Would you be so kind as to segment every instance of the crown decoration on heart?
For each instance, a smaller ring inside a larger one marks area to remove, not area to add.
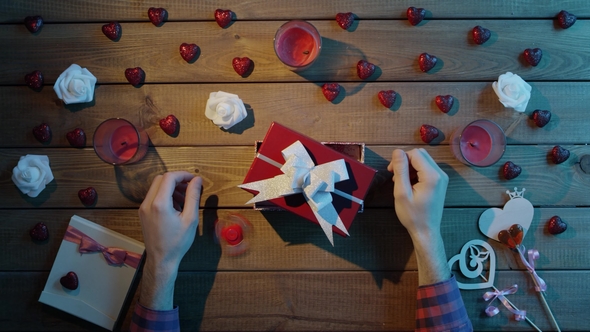
[[[526,199],[523,196],[526,189],[524,188],[519,192],[515,186],[514,192],[507,190],[506,192],[511,199],[504,205],[503,209],[495,208],[486,209],[480,216],[479,221],[479,228],[482,233],[491,239],[508,244],[502,241],[499,237],[499,232],[508,230],[508,235],[512,235],[509,229],[516,224],[520,225],[520,231],[515,229],[513,237],[514,241],[519,241],[517,245],[521,243],[530,227],[533,218],[534,210],[533,205]],[[505,240],[511,243],[509,236],[505,236]]]
[[[453,256],[448,262],[449,268],[453,270],[453,265],[458,262],[461,273],[467,278],[472,279],[481,277],[486,282],[476,283],[464,283],[457,281],[458,285],[460,289],[469,290],[488,288],[493,287],[495,277],[496,263],[496,258],[495,253],[490,244],[482,240],[476,239],[467,242],[462,248],[460,254]],[[484,263],[489,259],[489,272],[487,278],[483,276]]]

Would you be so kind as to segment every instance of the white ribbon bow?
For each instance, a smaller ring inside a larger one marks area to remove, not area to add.
[[[348,180],[349,176],[344,159],[340,159],[316,166],[303,145],[300,141],[296,141],[281,152],[285,161],[283,165],[259,153],[257,157],[281,169],[284,174],[276,176],[272,178],[239,185],[239,187],[260,192],[245,204],[260,202],[298,193],[302,193],[312,210],[316,218],[332,245],[334,245],[333,240],[332,226],[338,227],[344,234],[349,235],[344,225],[332,203],[332,192],[361,204],[363,201],[336,189],[333,185],[337,182]]]

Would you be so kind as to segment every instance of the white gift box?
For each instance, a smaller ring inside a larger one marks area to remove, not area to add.
[[[109,265],[101,252],[81,253],[77,250],[79,245],[63,239],[44,289],[38,301],[69,313],[110,330],[113,330],[136,273],[137,269],[124,264],[118,265]],[[145,248],[143,243],[101,226],[74,214],[69,225],[75,228],[105,247],[115,247],[142,255]],[[77,290],[70,290],[63,287],[59,279],[71,271],[76,272],[79,283]]]

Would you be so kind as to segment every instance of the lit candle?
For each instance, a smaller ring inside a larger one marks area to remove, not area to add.
[[[455,155],[459,160],[467,164],[484,167],[492,165],[500,159],[505,151],[506,139],[504,132],[496,123],[488,120],[477,120],[464,127],[459,136],[452,139],[452,144]]]
[[[93,144],[96,154],[105,162],[115,165],[127,164],[139,161],[145,156],[148,146],[148,135],[141,127],[137,127],[125,119],[113,118],[105,121],[98,126],[94,134]]]
[[[282,62],[293,70],[301,70],[306,68],[312,64],[318,57],[321,49],[321,37],[315,27],[311,24],[305,21],[293,20],[284,24],[277,30],[274,41],[274,48],[278,57]]]

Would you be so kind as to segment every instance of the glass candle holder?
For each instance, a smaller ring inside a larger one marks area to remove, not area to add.
[[[503,130],[495,122],[488,120],[482,119],[471,122],[463,128],[456,131],[451,138],[451,147],[456,158],[460,161],[468,165],[483,167],[489,166],[497,162],[502,156],[506,147],[506,137]]]
[[[293,20],[282,25],[276,32],[274,40],[274,48],[277,56],[286,66],[295,71],[302,70],[310,66],[319,56],[322,44],[321,37],[316,28],[311,24],[307,22],[299,20]]]
[[[114,165],[120,165],[133,163],[141,160],[147,153],[149,138],[147,134],[143,128],[134,125],[125,119],[113,118],[104,121],[95,130],[93,141],[93,146],[95,151],[99,158],[108,163]]]

